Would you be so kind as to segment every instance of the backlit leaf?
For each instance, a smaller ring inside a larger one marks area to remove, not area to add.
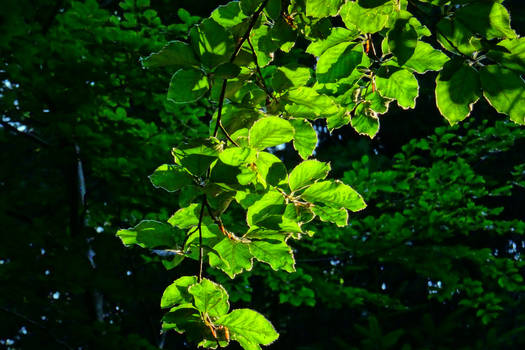
[[[318,142],[317,138],[317,134],[309,121],[304,119],[291,119],[290,121],[295,130],[293,142],[294,147],[298,152],[302,159],[306,159],[311,156]]]
[[[472,110],[473,106],[481,96],[480,81],[478,73],[471,67],[465,64],[459,64],[454,61],[449,61],[444,67],[436,79],[436,103],[438,108],[441,113],[449,122],[452,125],[467,118]]]
[[[411,108],[415,108],[416,100],[419,93],[419,88],[418,81],[412,73],[404,69],[397,69],[391,66],[386,66],[383,70],[379,72],[375,79],[377,89],[382,96],[387,98],[396,99],[399,106],[405,109]]]
[[[300,189],[307,185],[309,185],[318,180],[324,179],[328,174],[331,168],[329,163],[326,163],[315,160],[307,160],[302,162],[298,165],[290,172],[289,179],[289,183],[291,191],[295,191]]]
[[[193,183],[191,176],[186,172],[178,165],[163,164],[156,169],[153,174],[150,175],[149,178],[154,187],[165,189],[167,191],[171,192],[176,191],[185,186],[190,185]]]
[[[255,149],[260,150],[288,142],[294,137],[294,130],[289,121],[278,117],[265,117],[255,122],[249,132],[249,145]]]
[[[197,69],[188,68],[186,69],[180,69],[172,76],[168,90],[167,99],[177,103],[187,103],[197,101],[207,93],[209,89],[209,83],[207,78],[201,70]]]
[[[503,113],[509,116],[511,120],[519,124],[525,125],[525,83],[522,78],[513,71],[494,65],[482,67],[480,73],[482,86],[484,95],[487,100],[499,113]]]
[[[211,281],[209,279],[203,278],[201,282],[191,285],[188,291],[194,298],[194,302],[197,309],[202,312],[208,313],[208,315],[216,317],[224,315],[228,312],[229,308],[228,294],[222,286]]]
[[[174,306],[178,304],[187,303],[191,303],[193,299],[188,290],[191,285],[195,284],[199,281],[196,276],[183,276],[174,281],[172,284],[167,287],[163,293],[161,300],[161,308],[169,308]]]
[[[143,66],[147,68],[169,66],[177,66],[186,67],[197,66],[199,63],[190,45],[180,41],[171,41],[164,46],[159,52],[153,53],[147,57],[141,60]]]
[[[336,208],[345,208],[354,211],[358,211],[363,209],[367,206],[360,194],[359,194],[349,186],[339,181],[322,181],[314,184],[307,188],[301,196],[301,197],[310,202],[315,204],[316,203],[329,206]]]
[[[259,344],[268,345],[275,341],[279,336],[269,321],[262,315],[250,309],[237,309],[220,318],[216,322],[216,324],[226,326],[230,331],[231,337],[238,342],[245,350],[260,349]]]

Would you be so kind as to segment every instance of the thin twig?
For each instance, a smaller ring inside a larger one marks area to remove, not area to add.
[[[260,6],[252,16],[251,20],[245,33],[239,41],[229,61],[231,63],[234,61],[241,49],[244,42],[248,39],[251,32],[259,16],[268,2],[270,0],[264,0]],[[221,89],[221,93],[219,98],[218,113],[215,127],[213,136],[216,137],[218,132],[219,128],[224,131],[221,122],[222,112],[222,108],[224,103],[225,95],[227,84],[227,79],[224,79]]]
[[[198,227],[199,235],[199,274],[198,279],[200,283],[202,279],[203,265],[203,255],[202,234],[202,223],[204,214],[204,210],[206,201],[206,197],[204,194],[203,197],[199,219]]]
[[[257,56],[254,48],[249,37],[247,39],[247,43],[248,43],[252,53],[253,58],[256,68],[258,74],[259,74],[262,86],[265,91],[267,95],[275,101],[276,101],[276,99],[268,88],[266,84],[259,65],[258,62]]]
[[[6,129],[14,133],[28,138],[41,145],[42,146],[48,147],[49,143],[43,140],[37,136],[33,134],[26,132],[21,131],[7,122],[3,121],[0,121],[0,124]]]

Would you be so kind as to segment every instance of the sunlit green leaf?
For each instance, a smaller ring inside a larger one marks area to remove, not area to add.
[[[357,106],[351,119],[351,125],[359,134],[363,134],[368,136],[372,138],[376,135],[379,130],[379,120],[376,112],[372,110],[368,103],[362,103]]]
[[[482,68],[480,72],[481,82],[483,93],[488,102],[500,113],[508,115],[510,119],[519,124],[525,125],[525,83],[522,78],[513,71],[494,65],[490,65]]]
[[[355,29],[351,30],[344,28],[340,27],[336,27],[331,30],[330,34],[327,38],[314,41],[308,46],[306,52],[307,52],[319,57],[328,49],[341,43],[353,41],[352,40],[358,35],[358,31]]]
[[[413,55],[418,43],[418,36],[416,31],[409,23],[408,19],[400,18],[395,23],[394,27],[388,32],[388,44],[391,51],[396,57],[399,64],[404,65]]]
[[[174,306],[178,304],[186,303],[190,303],[194,300],[188,291],[188,289],[191,285],[196,284],[198,280],[196,276],[183,276],[174,281],[172,284],[167,287],[163,293],[161,300],[161,308],[169,308]]]
[[[142,65],[147,68],[169,66],[176,66],[189,67],[198,65],[198,61],[190,45],[180,41],[171,41],[164,46],[159,52],[153,53],[147,57],[142,59]]]
[[[316,181],[326,178],[331,168],[329,163],[326,163],[315,160],[307,160],[302,162],[294,168],[291,172],[289,176],[289,183],[291,191],[295,191],[300,189],[307,185],[311,184]]]
[[[181,166],[167,164],[163,164],[156,169],[153,174],[149,176],[151,182],[154,186],[158,188],[162,188],[170,192],[176,191],[185,186],[190,185],[193,183],[191,176],[180,167]]]
[[[218,268],[225,272],[232,279],[238,274],[245,270],[248,271],[252,269],[252,255],[250,252],[248,244],[226,237],[213,247],[213,253],[209,254],[210,265]]]
[[[186,207],[178,210],[168,219],[168,223],[181,229],[186,229],[192,226],[198,225],[201,208],[201,204],[194,203]]]
[[[374,1],[364,0],[366,1],[352,2],[348,2],[341,7],[340,14],[345,24],[349,27],[355,26],[363,32],[366,33],[375,33],[384,28],[387,23],[389,15],[394,11],[394,5],[392,1],[375,1],[378,6],[374,6],[375,4],[370,5],[369,3],[373,3]]]
[[[209,83],[207,78],[201,70],[197,69],[188,68],[186,69],[180,69],[172,76],[168,90],[167,99],[177,103],[187,103],[197,101],[207,93],[209,89]]]
[[[313,213],[318,216],[322,221],[327,222],[335,223],[337,226],[342,227],[346,226],[348,223],[348,213],[346,209],[342,208],[334,208],[326,206],[321,206],[317,205],[312,207]]]
[[[385,66],[384,69],[379,72],[375,79],[377,89],[382,96],[387,98],[396,99],[399,106],[405,109],[411,108],[415,108],[416,100],[419,93],[419,88],[418,81],[412,73],[404,69],[397,69],[391,66]]]
[[[362,197],[354,190],[349,186],[337,181],[322,181],[314,184],[307,188],[301,196],[301,197],[310,202],[315,204],[316,203],[329,206],[336,208],[345,208],[354,211],[359,211],[366,207],[366,205]]]
[[[307,87],[301,87],[289,91],[287,97],[288,100],[294,103],[284,106],[287,112],[294,117],[299,118],[301,117],[314,120],[320,117],[327,117],[336,114],[342,110],[331,97],[318,93],[315,89]]]
[[[285,209],[284,204],[285,203],[283,195],[279,191],[271,190],[266,193],[259,199],[251,205],[249,206],[246,217],[248,225],[252,226],[266,219],[271,216],[276,215],[282,215]]]
[[[313,128],[312,124],[308,120],[302,119],[291,119],[290,121],[295,130],[293,142],[294,147],[298,152],[302,159],[306,159],[311,156],[318,142],[317,138],[317,134]]]
[[[279,336],[269,321],[262,315],[250,309],[237,309],[220,318],[216,322],[216,324],[226,326],[230,331],[231,337],[238,342],[245,350],[260,349],[259,344],[268,345],[276,340]]]
[[[294,137],[294,130],[289,121],[278,117],[265,117],[255,122],[249,132],[249,145],[255,149],[260,150],[288,142]]]
[[[228,294],[222,286],[211,281],[209,279],[203,278],[201,282],[191,285],[188,290],[192,296],[193,294],[195,306],[199,311],[207,313],[208,315],[216,317],[224,315],[228,312],[229,308]]]
[[[403,65],[403,67],[409,68],[419,73],[425,73],[428,71],[436,71],[441,70],[443,66],[449,59],[444,53],[439,50],[435,49],[429,44],[422,41],[418,41],[415,50],[413,54]]]
[[[356,66],[361,62],[363,53],[362,46],[347,42],[343,42],[328,49],[320,56],[317,63],[316,72],[317,80],[322,83],[334,82],[341,78],[349,76]]]
[[[343,4],[344,0],[306,0],[306,15],[311,17],[318,18],[326,17],[331,16],[335,16],[338,12],[341,5]]]
[[[144,248],[151,248],[164,247],[175,248],[177,241],[181,234],[170,226],[171,225],[165,223],[151,220],[142,220],[139,224],[132,228],[126,229],[122,229],[117,232],[117,236],[122,240],[123,244],[127,245],[136,244]]]
[[[258,241],[254,241],[249,245],[250,251],[257,260],[269,264],[274,271],[283,270],[291,273],[295,271],[295,262],[291,248],[284,242],[274,243],[275,242]]]
[[[212,12],[211,17],[214,21],[220,25],[225,28],[230,28],[235,26],[243,22],[247,17],[241,10],[240,2],[236,1],[231,1],[225,5],[221,5]]]
[[[452,125],[467,118],[472,110],[473,106],[481,96],[481,89],[479,75],[472,67],[453,61],[446,63],[436,80],[436,103],[438,108],[441,113],[449,122]]]
[[[483,3],[473,3],[459,9],[456,13],[456,21],[460,22],[475,33],[483,35],[489,40],[497,38],[512,38],[516,37],[516,33],[510,28],[510,17],[504,6],[496,2],[485,2]]]
[[[199,57],[201,62],[207,67],[212,68],[228,61],[232,55],[235,45],[233,37],[227,30],[212,19],[204,19],[199,25],[193,27],[190,32],[190,36],[193,47]]]
[[[296,65],[289,65],[287,66],[278,67],[276,71],[273,73],[272,80],[272,86],[275,90],[280,91],[292,87],[297,87],[304,86],[311,80],[312,76],[312,69],[308,67],[304,67]]]
[[[520,38],[512,39],[508,39],[501,41],[498,45],[508,50],[508,52],[504,52],[503,50],[490,50],[486,55],[490,57],[500,63],[505,67],[516,71],[522,74],[525,74],[525,36]]]
[[[255,161],[257,154],[255,150],[251,148],[241,147],[232,147],[226,149],[219,154],[219,159],[224,163],[228,165],[235,166],[239,166],[243,164],[251,163]]]

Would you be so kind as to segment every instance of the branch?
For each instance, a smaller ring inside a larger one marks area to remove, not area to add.
[[[270,0],[264,0],[260,6],[252,16],[251,20],[245,33],[241,38],[236,47],[229,61],[231,63],[234,61],[241,49],[244,42],[248,39],[251,32],[259,16],[268,2]],[[227,79],[224,78],[219,99],[218,114],[213,136],[216,137],[218,132],[219,128],[224,131],[224,129],[221,123],[222,109],[224,103],[225,95],[227,84]],[[234,143],[231,139],[227,133],[225,133],[228,139]]]
[[[267,95],[275,101],[277,101],[275,97],[273,95],[269,90],[266,84],[260,68],[255,50],[249,38],[247,38],[247,41],[251,50],[258,75],[259,74],[263,89],[264,89]]]
[[[27,132],[23,132],[19,130],[15,127],[13,126],[9,123],[4,121],[0,121],[0,123],[5,129],[10,131],[16,134],[21,136],[26,137],[37,143],[41,145],[41,146],[48,147],[50,144],[37,136],[33,134]]]

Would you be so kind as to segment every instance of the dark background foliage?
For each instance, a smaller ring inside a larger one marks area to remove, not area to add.
[[[192,261],[166,271],[159,256],[139,248],[124,248],[114,234],[120,228],[135,225],[141,218],[167,219],[178,199],[151,186],[147,178],[157,165],[170,160],[169,148],[188,138],[206,134],[211,110],[209,104],[177,105],[166,102],[165,93],[171,73],[168,69],[143,70],[138,60],[176,38],[184,38],[188,29],[222,2],[146,0],[26,1],[3,0],[0,16],[0,148],[0,219],[2,223],[0,253],[0,346],[12,349],[164,349],[188,348],[182,335],[160,333],[159,299],[163,290],[176,276],[196,270]],[[332,162],[333,172],[364,195],[370,207],[354,216],[346,229],[316,223],[317,234],[296,244],[297,274],[276,273],[261,265],[232,281],[217,272],[208,271],[227,286],[234,305],[253,307],[268,316],[282,335],[271,349],[521,349],[525,343],[525,299],[523,277],[525,182],[525,131],[505,121],[485,104],[479,102],[467,124],[449,128],[435,107],[432,74],[422,81],[417,108],[411,112],[395,109],[382,118],[380,133],[371,141],[346,127],[329,135],[322,124],[316,125],[321,140],[317,153],[319,159]],[[522,35],[524,6],[520,1],[506,1],[514,27]],[[276,153],[291,165],[297,162],[295,153],[287,148]]]

